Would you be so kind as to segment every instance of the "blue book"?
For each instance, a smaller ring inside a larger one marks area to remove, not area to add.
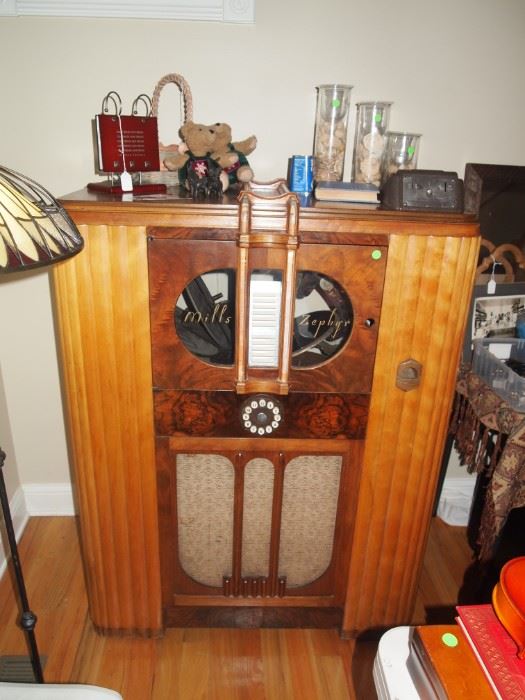
[[[378,198],[379,188],[372,184],[353,182],[339,182],[320,182],[316,184],[314,195],[318,200],[327,201],[360,202],[379,204]]]

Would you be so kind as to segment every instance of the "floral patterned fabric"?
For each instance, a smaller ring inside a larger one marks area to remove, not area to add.
[[[525,414],[515,411],[490,387],[477,375],[464,366],[459,372],[451,428],[461,462],[469,472],[484,473],[490,477],[485,499],[478,536],[479,558],[485,560],[490,558],[495,544],[511,510],[525,505]]]

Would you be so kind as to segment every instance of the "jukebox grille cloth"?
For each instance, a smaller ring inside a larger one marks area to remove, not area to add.
[[[328,567],[332,558],[333,540],[336,518],[342,460],[341,456],[301,456],[290,461],[285,471],[279,562],[279,576],[286,576],[288,588],[304,585],[318,578]]]
[[[268,576],[269,572],[271,525],[274,478],[274,467],[268,459],[257,458],[252,460],[246,465],[245,472],[242,553],[242,575],[250,577],[261,576]]]
[[[224,575],[232,574],[234,494],[234,468],[232,462],[224,456],[212,454],[178,454],[177,459],[177,496],[179,557],[182,568],[194,580],[209,586],[221,587]],[[284,479],[278,574],[287,578],[287,587],[298,587],[315,580],[327,569],[331,561],[342,461],[341,456],[301,456],[291,460],[286,467]],[[269,556],[274,478],[274,467],[268,459],[256,458],[247,463],[245,471],[242,553],[242,576],[267,576],[269,572]]]
[[[177,459],[177,493],[179,557],[182,568],[190,577],[203,584],[218,587],[222,586],[223,575],[231,573],[232,564],[233,528],[234,467],[226,457],[212,454],[178,454]]]

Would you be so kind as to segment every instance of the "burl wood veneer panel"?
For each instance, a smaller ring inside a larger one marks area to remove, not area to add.
[[[455,382],[456,369],[469,299],[473,282],[479,241],[475,238],[391,235],[369,419],[351,560],[343,629],[348,636],[364,629],[392,626],[410,621],[430,519]],[[424,365],[420,387],[407,393],[395,386],[397,365],[410,357]]]
[[[149,302],[145,229],[139,226],[80,226],[86,249],[73,259],[54,268],[55,295],[58,312],[75,474],[90,611],[94,623],[99,629],[154,634],[162,629],[161,610],[151,376]]]

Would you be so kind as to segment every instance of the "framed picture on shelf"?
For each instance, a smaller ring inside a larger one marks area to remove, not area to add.
[[[523,224],[525,217],[525,166],[467,163],[464,177],[465,199],[465,212],[478,215],[482,241],[477,281],[474,287],[464,340],[462,361],[470,363],[473,340],[479,337],[504,336],[517,337],[516,328],[517,312],[525,305],[525,231]],[[488,294],[488,283],[492,276],[496,282],[495,294]]]
[[[471,163],[467,163],[464,176],[465,204],[465,212],[478,215],[480,230],[483,241],[488,243],[489,247],[482,245],[480,261],[486,255],[485,248],[491,253],[491,249],[510,245],[515,246],[515,250],[500,250],[498,257],[506,257],[507,261],[503,260],[507,272],[512,271],[513,281],[525,281],[525,271],[519,256],[525,252],[525,230],[523,224],[525,217],[525,166]],[[503,272],[500,267],[498,272]]]
[[[495,294],[488,294],[487,284],[478,284],[474,287],[464,340],[463,353],[463,362],[470,362],[474,340],[479,338],[496,337],[518,337],[517,325],[519,312],[525,312],[525,282],[496,284]]]

